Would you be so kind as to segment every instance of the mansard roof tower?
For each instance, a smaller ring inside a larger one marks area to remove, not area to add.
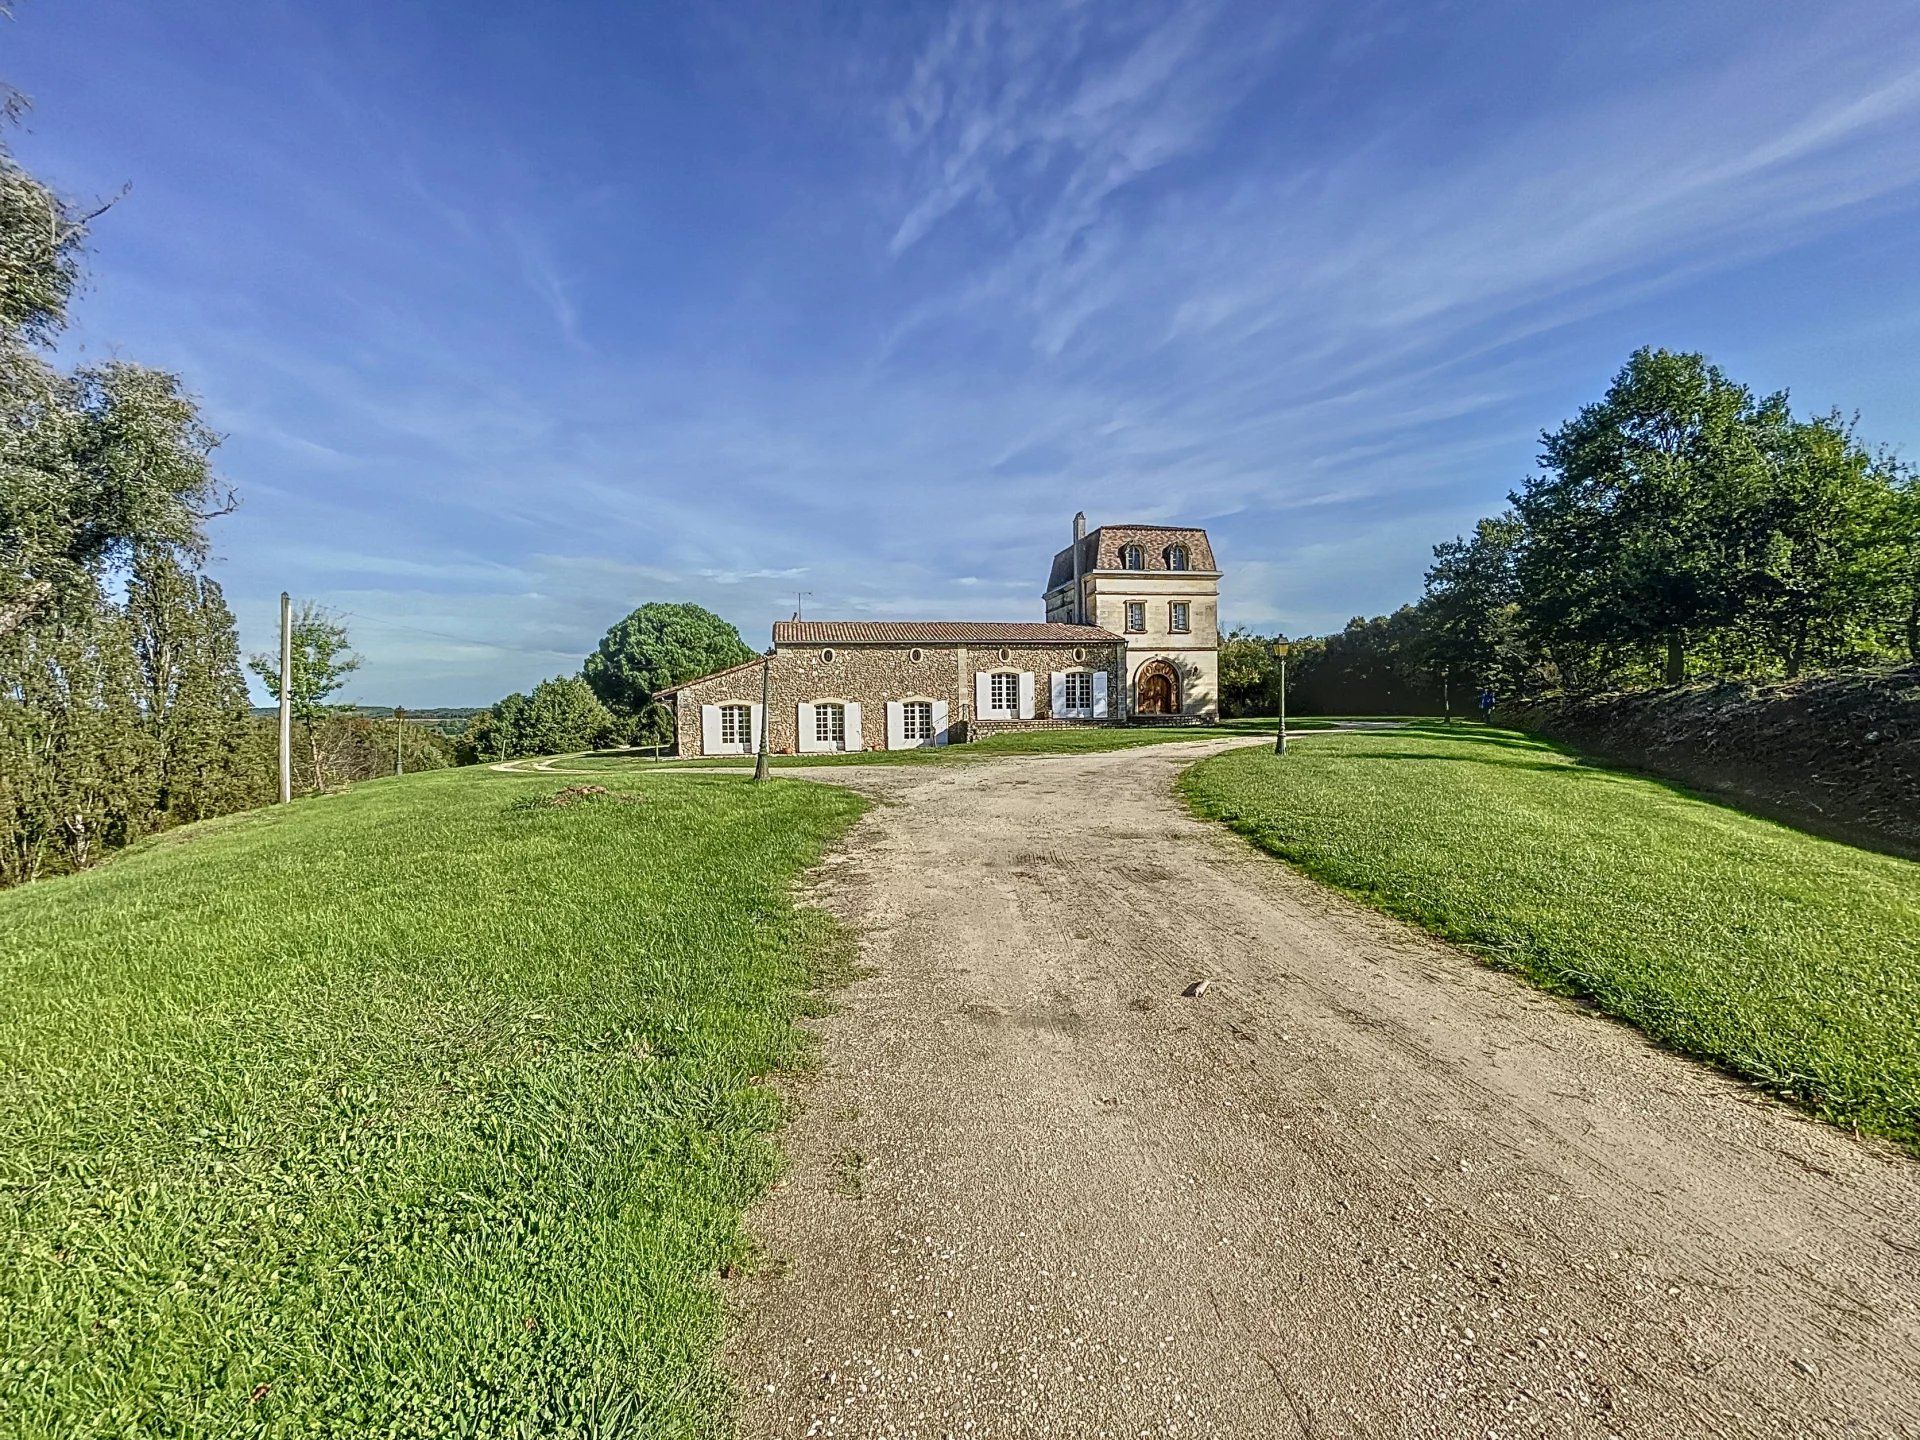
[[[1168,721],[1215,721],[1218,716],[1218,572],[1206,530],[1194,527],[1107,525],[1088,532],[1084,512],[1073,517],[1072,543],[1055,555],[1044,598],[1048,622],[1090,625],[1118,634],[1124,640],[1123,714],[1128,717],[1164,716]]]

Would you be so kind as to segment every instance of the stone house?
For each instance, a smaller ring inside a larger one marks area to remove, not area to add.
[[[1008,730],[1128,723],[1210,723],[1217,718],[1217,573],[1205,531],[1194,528],[1126,526],[1086,530],[1084,516],[1074,517],[1073,543],[1054,558],[1043,622],[777,621],[767,656],[658,692],[674,712],[680,757],[754,753],[766,725],[768,749],[780,754],[911,748],[952,743]],[[767,714],[762,711],[763,666],[772,692]]]

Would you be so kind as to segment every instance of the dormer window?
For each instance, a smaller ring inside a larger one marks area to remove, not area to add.
[[[1123,568],[1129,570],[1141,570],[1145,568],[1143,548],[1136,544],[1128,544],[1123,548],[1122,555]]]
[[[1189,567],[1187,546],[1176,544],[1168,547],[1165,553],[1166,567],[1172,571],[1186,571]]]

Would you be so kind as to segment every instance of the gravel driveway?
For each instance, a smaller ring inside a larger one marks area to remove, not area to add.
[[[769,1437],[1394,1436],[1920,1436],[1920,1163],[1810,1121],[1600,1018],[1333,895],[1185,812],[1170,791],[1178,768],[1226,741],[939,767],[814,772],[883,799],[817,875],[818,899],[862,933],[870,974],[842,994],[845,1009],[821,1025],[823,1072],[797,1086],[788,1176],[753,1214],[768,1260],[732,1287],[744,1433]]]

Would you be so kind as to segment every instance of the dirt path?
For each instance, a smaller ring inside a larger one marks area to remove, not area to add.
[[[1686,1060],[1329,894],[1183,811],[1169,793],[1176,769],[1217,742],[992,764],[820,775],[885,798],[819,875],[820,900],[863,931],[871,973],[822,1027],[824,1071],[799,1090],[789,1176],[754,1214],[770,1261],[734,1287],[743,1431],[752,1437],[1319,1436],[1920,1436],[1920,1164],[1808,1121]]]

